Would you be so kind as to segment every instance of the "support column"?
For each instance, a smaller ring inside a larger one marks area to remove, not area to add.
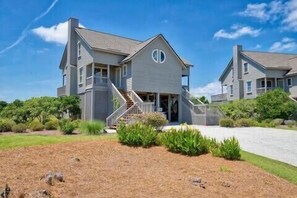
[[[188,88],[188,92],[189,90],[190,84],[190,80],[188,75],[187,78],[188,76],[188,83],[187,81]]]
[[[221,94],[223,94],[223,84],[221,82]]]
[[[92,78],[92,84],[94,87],[94,81],[95,75],[94,71],[95,67],[95,63],[93,61],[92,66],[92,76],[91,74]]]
[[[182,96],[180,93],[178,96],[178,121],[180,124],[183,120],[184,119],[182,115]]]
[[[156,93],[156,104],[157,112],[159,110],[160,106],[160,93]]]
[[[172,102],[171,99],[171,95],[168,95],[168,121],[171,122],[171,106]]]
[[[275,78],[275,84],[274,88],[277,88],[278,87],[277,82],[277,78]]]
[[[264,80],[265,84],[265,94],[267,91],[267,78],[265,76],[265,82]]]
[[[107,74],[108,79],[110,79],[110,65],[108,63],[107,67],[107,71],[108,69]]]

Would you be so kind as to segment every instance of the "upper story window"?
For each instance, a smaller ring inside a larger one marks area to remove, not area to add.
[[[248,63],[244,63],[243,65],[244,69],[244,74],[247,74],[248,72],[248,68],[249,70],[248,65]]]
[[[233,94],[233,85],[231,85],[229,86],[230,90],[230,95],[232,98]]]
[[[166,55],[164,51],[158,49],[154,49],[152,52],[152,60],[153,58],[154,62],[159,63],[164,63],[166,60]]]
[[[81,56],[81,45],[80,40],[77,44],[77,51],[78,49],[77,54],[78,58],[82,57]]]
[[[83,67],[82,67],[80,68],[79,69],[79,84],[83,84]]]
[[[292,78],[288,78],[287,81],[287,86],[292,86]]]
[[[164,63],[166,59],[166,55],[164,51],[160,50],[160,63]]]
[[[126,77],[127,75],[127,65],[125,63],[123,66],[123,77]]]
[[[247,81],[246,84],[247,90],[247,94],[251,94],[252,92],[252,81]]]
[[[154,49],[152,53],[152,58],[154,61],[154,62],[158,63],[158,52],[159,50],[158,49]]]

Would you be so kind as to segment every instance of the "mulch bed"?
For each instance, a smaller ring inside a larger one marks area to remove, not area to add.
[[[243,161],[229,161],[219,158],[215,158],[208,154],[197,157],[189,157],[168,152],[164,147],[155,147],[147,149],[139,148],[131,148],[110,140],[106,141],[77,142],[62,144],[15,149],[11,150],[0,151],[0,188],[8,184],[11,189],[10,197],[29,197],[30,193],[41,189],[46,190],[54,197],[97,197],[194,197],[297,197],[297,186],[257,168]],[[55,172],[63,172],[65,182],[55,181],[51,187],[41,178],[50,171]],[[203,182],[196,181],[198,177]]]

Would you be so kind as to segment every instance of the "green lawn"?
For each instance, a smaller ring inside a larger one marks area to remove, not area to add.
[[[0,135],[0,150],[21,147],[25,147],[41,145],[64,143],[75,141],[99,140],[108,139],[117,139],[117,138],[116,134],[107,134],[94,136],[80,135],[68,135],[60,136],[38,135],[16,134],[12,134],[14,135]]]
[[[288,181],[297,185],[297,167],[281,162],[264,157],[253,154],[248,152],[243,151],[241,152],[242,158],[242,159],[270,173],[280,177]]]

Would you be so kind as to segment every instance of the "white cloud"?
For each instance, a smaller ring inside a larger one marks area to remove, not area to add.
[[[221,29],[214,34],[214,38],[217,39],[223,38],[230,39],[236,39],[240,37],[245,36],[247,35],[252,37],[256,37],[260,34],[261,30],[262,29],[254,29],[253,27],[247,26],[243,26],[235,24],[236,25],[232,25],[231,28],[234,31],[228,32],[224,29]]]
[[[291,51],[295,50],[297,48],[297,44],[294,39],[285,37],[281,41],[273,43],[274,44],[270,47],[270,51],[272,52],[276,52]]]
[[[39,49],[35,52],[38,54],[41,54],[46,52],[50,49],[46,48],[41,48],[43,49]]]
[[[47,42],[51,42],[61,44],[66,44],[67,42],[68,21],[66,21],[50,27],[47,27],[41,26],[32,30],[33,33],[40,37],[45,41]],[[83,25],[79,24],[80,27],[84,27]]]
[[[22,32],[21,34],[15,42],[14,42],[9,46],[1,50],[0,49],[0,54],[2,54],[6,52],[16,46],[28,35],[29,29],[33,23],[34,23],[39,20],[43,17],[48,14],[58,1],[59,0],[54,0],[52,4],[45,10],[47,11],[45,11],[38,16],[33,19],[25,28]]]
[[[220,94],[222,91],[221,83],[219,81],[216,81],[212,82],[207,84],[207,85],[199,87],[193,88],[190,91],[192,95],[199,97],[204,96],[209,99],[211,98],[211,95]],[[224,88],[224,93],[226,93],[226,91]]]
[[[253,48],[256,49],[260,49],[262,46],[259,44],[258,44]]]
[[[285,30],[291,30],[297,32],[297,0],[292,0],[288,2],[287,1],[284,14],[284,18],[282,22],[283,28]]]
[[[261,3],[257,4],[248,4],[246,9],[244,11],[237,13],[241,16],[249,17],[253,17],[262,20],[260,21],[265,21],[269,19],[269,15],[266,12],[267,4],[265,3]]]

